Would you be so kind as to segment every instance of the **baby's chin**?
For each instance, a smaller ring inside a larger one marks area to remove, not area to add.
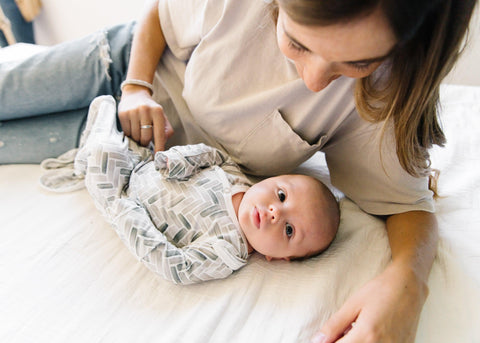
[[[265,258],[268,262],[273,261],[278,261],[282,260],[286,261],[290,261],[290,258],[288,257],[273,257],[266,255],[264,255]]]

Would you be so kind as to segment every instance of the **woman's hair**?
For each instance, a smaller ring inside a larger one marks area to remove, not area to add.
[[[387,79],[381,79],[381,83],[372,75],[358,80],[355,91],[357,109],[363,118],[375,122],[393,120],[394,126],[397,155],[402,166],[411,175],[418,176],[430,174],[430,162],[428,150],[434,144],[443,146],[446,140],[437,117],[437,110],[440,83],[452,68],[464,47],[466,35],[476,0],[311,0],[276,0],[292,20],[302,25],[316,25],[323,26],[348,21],[370,13],[379,8],[385,15],[397,39],[397,44],[392,52],[388,67]]]

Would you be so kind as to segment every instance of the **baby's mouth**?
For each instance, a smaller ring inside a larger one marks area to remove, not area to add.
[[[255,225],[259,230],[261,222],[260,215],[260,214],[256,207],[254,207],[252,215],[253,217],[253,221]]]

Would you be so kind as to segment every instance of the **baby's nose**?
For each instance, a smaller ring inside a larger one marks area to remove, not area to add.
[[[270,222],[273,224],[274,224],[279,220],[280,214],[278,208],[277,208],[274,206],[270,206],[269,209],[269,214],[268,212]]]

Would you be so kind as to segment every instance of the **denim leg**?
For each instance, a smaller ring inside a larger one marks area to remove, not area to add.
[[[83,127],[88,109],[73,110],[69,112],[32,117],[0,122],[0,164],[24,163],[33,164],[37,164],[47,158],[56,157],[67,151],[76,147]]]
[[[97,96],[106,94],[120,96],[120,84],[126,75],[131,45],[131,41],[135,23],[116,26],[75,41],[65,43],[49,48],[23,60],[14,62],[0,63],[0,164],[17,163],[38,163],[49,157],[55,157],[68,150],[76,147],[86,118],[90,102]]]
[[[10,62],[0,63],[0,120],[7,120],[19,118],[74,110],[87,107],[94,98],[99,95],[118,95],[120,84],[126,73],[128,64],[132,37],[135,25],[133,22],[128,24],[116,26],[93,34],[80,39],[59,44],[21,60]]]

